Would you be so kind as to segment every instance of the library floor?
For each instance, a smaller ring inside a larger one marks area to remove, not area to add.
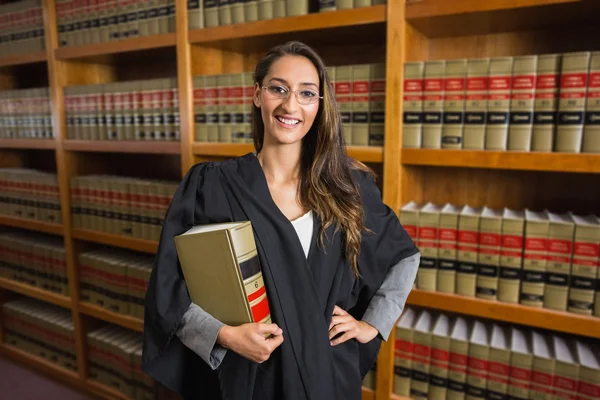
[[[26,368],[8,359],[0,357],[0,398],[14,400],[37,400],[41,399],[48,400],[91,400],[91,398],[78,392],[59,382]]]

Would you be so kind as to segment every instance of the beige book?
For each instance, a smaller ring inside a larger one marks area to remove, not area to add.
[[[352,77],[352,97],[351,101],[352,127],[352,137],[351,141],[352,145],[361,146],[369,146],[369,118],[370,112],[369,108],[370,104],[370,74],[371,68],[370,64],[351,65]]]
[[[220,26],[228,25],[232,25],[232,5],[236,0],[217,0],[218,7],[219,21]]]
[[[578,388],[578,399],[585,400],[592,400],[600,398],[600,350],[596,344],[592,342],[584,342],[580,340],[575,340],[575,346],[577,355],[577,359],[580,366]]]
[[[548,214],[529,210],[525,210],[526,227],[525,228],[525,246],[523,262],[523,267],[522,284],[520,298],[520,303],[532,307],[542,307],[544,303],[545,291],[545,284],[547,276],[548,244],[548,237],[550,224]]]
[[[532,331],[532,351],[533,355],[532,368],[532,373],[529,397],[534,400],[552,400],[552,391],[555,362],[549,337],[536,331]]]
[[[522,56],[514,58],[511,88],[510,119],[510,123],[508,135],[508,150],[525,151],[530,151],[532,134],[535,85],[536,79],[538,56],[534,55],[530,56]]]
[[[367,7],[372,5],[372,0],[354,0],[354,8]]]
[[[231,110],[232,142],[237,143],[245,143],[244,105],[244,90],[243,73],[231,74],[230,85],[230,96]]]
[[[245,15],[245,8],[243,2],[245,1],[241,0],[230,0],[231,6],[232,23],[237,24],[246,22]]]
[[[158,20],[159,30],[159,34],[165,34],[171,32],[171,28],[172,24],[170,12],[170,5],[173,0],[159,0],[159,12]]]
[[[194,136],[196,142],[208,142],[208,136],[206,108],[206,103],[205,76],[193,76],[193,83],[194,115],[195,126],[194,127]]]
[[[568,214],[562,214],[548,213],[550,224],[548,234],[548,259],[547,270],[548,272],[544,295],[544,307],[557,310],[567,310],[568,290],[570,280],[573,249],[573,244],[575,225],[572,217]]]
[[[424,67],[424,82],[423,105],[423,118],[422,137],[421,148],[441,148],[442,123],[444,88],[445,61],[441,61],[426,61]]]
[[[524,211],[517,211],[505,208],[503,214],[502,237],[500,259],[500,270],[498,286],[498,300],[502,302],[517,304],[519,299],[523,258],[523,238],[525,230],[525,215]]]
[[[450,354],[450,332],[452,325],[450,319],[447,315],[440,314],[437,318],[432,331],[431,347],[430,384],[428,396],[428,400],[445,400],[447,392]]]
[[[433,325],[435,316],[430,312],[426,310],[422,310],[419,315],[414,327],[413,338],[414,342],[411,381],[411,398],[418,399],[427,399],[429,388],[430,365],[431,359],[431,332]]]
[[[336,4],[336,0],[319,0],[319,12],[324,12],[333,11],[337,10]]]
[[[247,0],[243,2],[245,18],[245,22],[251,22],[258,21],[259,19],[258,4],[258,0]]]
[[[223,323],[237,325],[253,322],[270,322],[271,318],[261,268],[250,221],[197,226],[174,238],[181,265],[191,299],[210,314]]]
[[[419,243],[419,248],[421,252],[421,256],[420,263],[417,275],[417,288],[427,291],[436,291],[438,267],[438,249],[439,243],[438,234],[440,223],[440,215],[441,207],[432,203],[428,203],[419,211],[419,229],[418,233]]]
[[[440,212],[440,227],[438,233],[439,242],[438,249],[439,264],[438,268],[437,285],[436,284],[437,291],[445,293],[455,293],[457,262],[458,221],[459,215],[461,210],[449,203],[444,206]]]
[[[588,83],[590,56],[590,52],[580,52],[576,53],[567,53],[563,55],[561,74],[560,97],[558,109],[558,113],[556,137],[554,150],[557,152],[574,152],[579,153],[581,149],[582,137],[586,104]]]
[[[566,339],[561,336],[553,335],[552,339],[553,347],[553,351],[555,358],[555,372],[553,384],[554,394],[553,399],[572,399],[577,398],[577,389],[579,377],[580,365],[578,362],[576,351],[572,339]]]
[[[344,133],[345,145],[352,145],[353,134],[352,130],[353,126],[352,119],[353,96],[352,89],[352,66],[346,65],[344,66],[336,66],[336,75],[335,92],[336,98],[340,111],[342,122],[342,128]]]
[[[596,284],[596,291],[594,305],[594,311],[593,315],[599,317],[600,317],[600,271],[598,271],[599,278],[597,279]],[[599,225],[600,223],[600,218],[597,217],[596,220]],[[600,259],[599,262],[600,264]]]
[[[582,152],[587,153],[600,153],[600,52],[593,52],[591,55],[590,67],[589,84],[587,95],[586,116],[582,142]]]
[[[456,293],[464,296],[475,297],[476,293],[476,277],[478,262],[479,244],[480,220],[482,209],[478,208],[476,209],[467,205],[462,208],[459,218],[458,231],[458,264],[456,278]]]
[[[559,97],[559,78],[562,55],[557,54],[538,55],[537,78],[534,106],[534,114],[531,151],[549,152],[553,151],[554,135],[556,127],[556,112],[558,107]]]
[[[403,113],[402,148],[420,148],[422,144],[423,100],[423,86],[424,62],[406,62],[404,65],[404,80],[403,103]]]
[[[309,0],[286,0],[286,6],[287,16],[294,16],[305,15],[309,13]]]
[[[508,391],[508,379],[510,371],[511,350],[509,341],[510,339],[510,334],[505,327],[494,323],[492,327],[489,352],[487,389],[487,399],[494,400],[504,400]]]
[[[218,93],[219,121],[219,142],[232,142],[232,117],[231,94],[231,78],[232,74],[221,74],[216,77]]]
[[[369,122],[369,146],[384,146],[385,128],[386,79],[386,68],[385,63],[377,63],[371,64],[370,73],[370,90],[369,107],[370,111]]]
[[[530,399],[530,385],[532,373],[533,357],[531,340],[531,336],[522,329],[513,326],[511,329],[511,346],[510,373],[508,390],[509,398],[522,400],[526,400]]]
[[[481,215],[480,224],[479,245],[478,264],[476,286],[476,297],[488,300],[497,300],[501,242],[502,224],[503,211],[484,207]]]
[[[220,5],[219,0],[203,0],[204,14],[204,27],[215,27],[220,25]]]
[[[274,0],[273,3],[273,19],[284,18],[287,16],[287,7],[286,0]]]
[[[443,122],[441,144],[442,148],[455,149],[461,149],[463,146],[463,132],[466,86],[467,64],[467,59],[446,60],[445,72],[443,112]]]
[[[599,261],[600,253],[600,223],[593,215],[583,216],[570,214],[575,224],[575,228],[573,248],[572,272],[568,296],[568,311],[580,314],[591,315],[593,310],[595,290],[597,280],[600,276],[598,273],[600,265]]]
[[[274,5],[274,0],[258,0],[258,16],[259,20],[269,20],[273,19]]]
[[[415,202],[411,201],[401,207],[399,211],[399,219],[405,230],[411,238],[415,244],[415,245],[419,246],[419,242],[418,235],[420,220],[420,211],[422,207]]]
[[[206,111],[207,115],[207,137],[209,142],[219,142],[219,103],[217,79],[217,75],[207,75],[205,79]]]
[[[509,120],[510,106],[511,81],[513,62],[513,57],[490,58],[489,76],[488,99],[487,124],[486,128],[485,145],[485,150],[506,150]]]
[[[243,74],[244,96],[244,121],[245,143],[253,143],[252,124],[252,110],[254,105],[253,100],[254,90],[255,92],[254,84],[253,73],[247,72]]]
[[[153,124],[151,128],[151,135],[149,139],[154,140],[160,140],[164,135],[164,108],[164,86],[162,79],[154,79],[149,81],[151,89],[151,111]]]
[[[394,386],[393,390],[396,395],[407,397],[410,395],[412,368],[412,364],[414,345],[414,333],[413,329],[417,319],[417,313],[412,307],[406,307],[403,312],[396,325],[395,338]]]
[[[488,326],[477,319],[473,324],[473,328],[470,335],[469,355],[467,373],[467,379],[466,400],[484,399],[487,386],[487,374],[488,376],[487,366],[489,358],[489,350],[490,334]]]
[[[352,9],[353,7],[353,0],[335,0],[335,2],[337,10]]]
[[[203,11],[204,9],[203,5],[203,0],[190,0],[188,3],[188,29],[192,30],[195,29],[199,29],[204,28],[204,15]]]

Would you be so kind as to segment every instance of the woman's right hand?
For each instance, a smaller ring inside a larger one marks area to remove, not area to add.
[[[233,351],[250,360],[257,363],[262,363],[268,360],[271,354],[283,341],[282,330],[275,324],[253,323],[248,323],[238,326],[233,326],[225,325],[219,331],[217,338],[217,342],[222,346]]]

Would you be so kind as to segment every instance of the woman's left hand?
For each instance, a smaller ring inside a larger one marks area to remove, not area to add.
[[[361,343],[367,343],[376,337],[378,333],[377,329],[363,321],[358,321],[347,312],[336,305],[333,311],[333,316],[329,328],[329,337],[331,345],[334,346],[353,338],[357,340]],[[344,334],[332,341],[331,339],[344,331]]]

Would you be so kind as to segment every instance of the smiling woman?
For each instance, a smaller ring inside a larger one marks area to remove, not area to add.
[[[362,380],[375,361],[382,340],[386,340],[401,313],[415,278],[420,254],[393,211],[383,203],[372,174],[365,166],[346,155],[340,115],[323,62],[313,50],[298,41],[272,48],[258,63],[254,75],[253,137],[256,151],[232,160],[197,164],[190,169],[174,196],[163,226],[159,247],[147,293],[144,323],[144,371],[171,389],[190,399],[251,399],[272,400],[329,399],[360,400]],[[194,225],[251,220],[273,323],[251,323],[231,327],[216,319],[190,300],[172,239]]]

